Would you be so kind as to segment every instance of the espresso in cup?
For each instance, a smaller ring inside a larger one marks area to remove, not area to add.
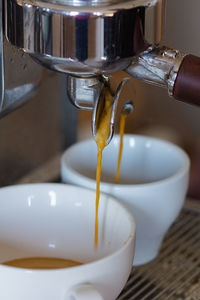
[[[4,262],[3,265],[11,266],[20,268],[31,269],[56,269],[73,267],[81,265],[82,263],[75,261],[66,259],[49,257],[29,257],[27,258],[23,258],[11,260]]]
[[[135,241],[135,225],[133,217],[128,210],[115,199],[106,195],[101,195],[101,200],[99,206],[99,239],[98,248],[94,249],[95,200],[95,191],[63,184],[30,184],[0,188],[0,299],[7,300],[19,299],[24,300],[69,300],[73,299],[102,300],[115,300],[123,288],[131,271]],[[116,270],[120,271],[116,277]]]

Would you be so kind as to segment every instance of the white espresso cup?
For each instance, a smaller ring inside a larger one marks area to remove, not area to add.
[[[134,216],[136,224],[136,247],[134,259],[134,265],[140,265],[148,262],[154,259],[158,254],[164,235],[178,215],[183,205],[188,185],[189,169],[190,163],[187,154],[179,147],[169,142],[159,139],[137,135],[125,135],[120,172],[120,184],[114,184],[119,147],[119,136],[115,136],[109,145],[103,150],[102,169],[102,178],[100,188],[101,192],[107,193],[121,200],[132,213]],[[61,164],[61,171],[62,181],[66,183],[70,183],[86,187],[92,189],[96,188],[95,176],[97,161],[97,147],[94,140],[88,140],[76,144],[67,149],[62,157]]]
[[[133,217],[125,207],[111,196],[101,195],[101,201],[99,209],[99,238],[98,249],[94,248],[95,193],[96,192],[73,186],[61,184],[32,184],[7,187],[0,189],[0,299],[7,300],[115,300],[123,288],[130,274],[133,257],[135,238],[135,225]],[[25,257],[52,257],[68,259],[82,262],[83,265],[67,268],[43,270],[37,269],[26,269],[4,265],[3,262]]]

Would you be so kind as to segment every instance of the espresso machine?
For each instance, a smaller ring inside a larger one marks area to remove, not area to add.
[[[93,110],[92,126],[94,136],[96,133],[97,112],[102,98],[100,97],[106,81],[116,72],[122,70],[135,78],[151,84],[167,88],[169,95],[179,100],[198,105],[200,101],[200,59],[192,55],[187,55],[177,50],[171,49],[165,46],[160,46],[163,37],[165,14],[165,0],[130,0],[126,1],[114,0],[59,0],[55,1],[5,0],[1,8],[1,36],[0,40],[1,46],[0,58],[1,66],[1,82],[0,117],[6,113],[26,101],[32,91],[31,87],[19,90],[19,96],[11,97],[4,97],[8,91],[4,91],[3,42],[3,35],[14,46],[29,54],[32,59],[42,65],[52,70],[66,74],[66,94],[73,104],[80,109]],[[124,79],[115,90],[110,140],[113,133],[117,114],[124,105],[130,105],[130,102],[123,103],[119,96],[126,83]],[[37,83],[37,75],[33,80]],[[15,89],[11,95],[16,95]]]

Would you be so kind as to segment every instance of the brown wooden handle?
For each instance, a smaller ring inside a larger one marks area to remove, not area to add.
[[[200,106],[200,58],[192,55],[188,55],[184,57],[176,78],[173,93],[173,95],[175,99],[183,101],[191,104],[195,104]]]

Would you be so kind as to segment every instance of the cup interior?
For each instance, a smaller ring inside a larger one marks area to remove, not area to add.
[[[142,184],[155,182],[166,179],[182,171],[188,163],[188,159],[185,153],[178,147],[166,141],[154,138],[136,135],[125,135],[124,139],[122,156],[120,174],[120,184]],[[97,159],[97,147],[95,141],[91,140],[89,140],[76,144],[66,151],[63,157],[62,163],[64,167],[87,178],[95,180]],[[102,165],[102,182],[114,183],[115,178],[120,140],[117,134],[103,152]]]
[[[79,261],[85,263],[103,258],[117,251],[133,238],[135,231],[134,221],[130,213],[116,200],[109,196],[101,195],[99,211],[99,244],[97,250],[94,249],[94,231],[95,209],[95,192],[81,188],[62,184],[34,184],[32,185],[26,185],[9,187],[0,189],[0,262],[23,257],[34,257],[39,256],[63,258]]]

